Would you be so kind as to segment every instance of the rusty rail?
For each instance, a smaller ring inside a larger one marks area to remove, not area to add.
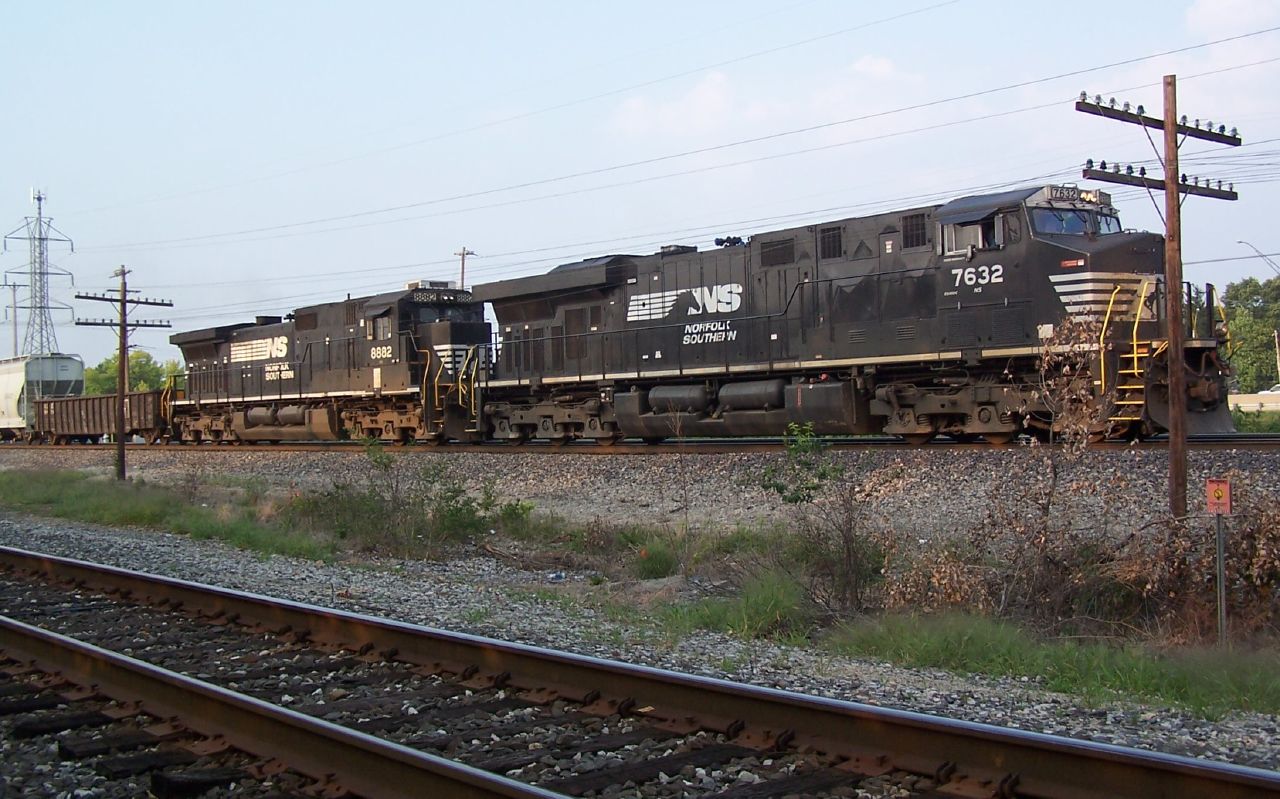
[[[550,799],[559,795],[389,742],[249,697],[51,632],[0,616],[0,648],[11,658],[34,664],[43,671],[56,672],[71,682],[93,687],[99,694],[125,702],[136,702],[148,713],[158,717],[179,719],[184,726],[200,734],[224,738],[231,746],[260,757],[278,759],[299,772],[323,782],[339,796],[346,789],[363,796],[413,799],[424,796],[446,796],[473,799]]]
[[[608,712],[628,713],[658,727],[713,730],[761,750],[796,749],[811,752],[852,773],[875,774],[898,769],[939,779],[941,792],[955,795],[1052,797],[1159,796],[1234,798],[1274,796],[1280,791],[1280,773],[1154,753],[773,690],[492,640],[118,569],[0,547],[0,565],[97,590],[128,595],[134,600],[182,602],[184,610],[280,629],[290,628],[315,642],[382,654],[472,682],[560,696]]]

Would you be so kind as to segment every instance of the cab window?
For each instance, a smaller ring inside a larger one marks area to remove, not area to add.
[[[944,254],[954,254],[967,252],[971,246],[974,249],[996,249],[1003,245],[1003,231],[1000,222],[1001,216],[993,215],[983,219],[961,224],[951,224],[943,225]]]
[[[1100,235],[1106,235],[1116,233],[1124,231],[1117,216],[1102,214],[1096,215],[1097,223],[1097,230]]]
[[[1031,213],[1032,223],[1036,233],[1049,234],[1083,235],[1089,232],[1089,214],[1084,211],[1070,209],[1032,208]]]

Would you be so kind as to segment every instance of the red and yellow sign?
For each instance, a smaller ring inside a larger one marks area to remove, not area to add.
[[[1206,511],[1212,514],[1231,515],[1232,511],[1231,492],[1230,481],[1223,479],[1207,479]]]

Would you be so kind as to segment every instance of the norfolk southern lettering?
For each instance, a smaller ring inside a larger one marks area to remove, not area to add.
[[[732,329],[730,320],[720,320],[722,321],[704,322],[685,325],[682,345],[720,343],[736,340],[737,331]]]

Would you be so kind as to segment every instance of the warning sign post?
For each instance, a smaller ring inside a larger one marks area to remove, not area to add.
[[[1225,538],[1223,522],[1224,516],[1232,514],[1231,486],[1229,480],[1212,478],[1207,480],[1206,489],[1206,511],[1216,516],[1216,569],[1218,628],[1218,644],[1225,645],[1227,636],[1225,564]]]

